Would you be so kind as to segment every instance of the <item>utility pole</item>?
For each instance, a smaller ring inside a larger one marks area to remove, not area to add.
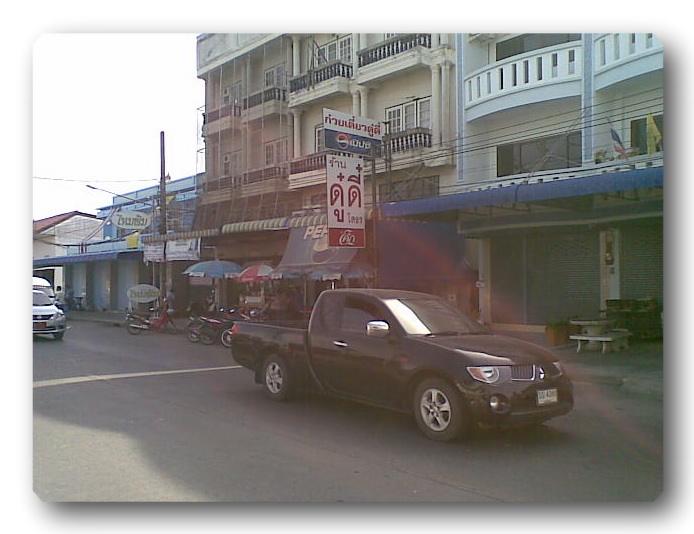
[[[160,159],[161,163],[160,168],[159,209],[160,208],[159,232],[163,237],[167,232],[166,176],[165,153],[165,134],[162,130],[160,133]],[[165,297],[171,284],[171,270],[166,258],[166,247],[167,243],[164,237],[163,245],[163,263],[160,272],[160,285],[163,297]]]

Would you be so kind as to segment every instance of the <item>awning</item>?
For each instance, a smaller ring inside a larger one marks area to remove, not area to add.
[[[483,190],[405,201],[386,203],[382,205],[381,212],[384,217],[395,217],[457,210],[478,207],[506,205],[517,203],[523,203],[560,198],[575,197],[594,194],[643,189],[663,186],[663,167],[648,168],[539,182],[533,183],[522,183]]]
[[[229,223],[222,226],[221,233],[225,234],[241,232],[246,232],[284,229],[288,227],[288,217],[281,217],[279,218],[267,219]]]
[[[38,259],[33,260],[33,268],[52,266],[58,266],[75,263],[102,261],[112,261],[120,259],[131,261],[142,260],[142,250],[125,250],[123,251],[113,251],[93,253],[77,254],[73,255]]]
[[[313,278],[327,278],[332,275],[347,275],[353,267],[353,261],[359,249],[332,247],[327,246],[327,231],[320,230],[316,236],[312,226],[291,228],[289,239],[283,258],[277,268],[273,272],[273,276],[282,273],[311,276]]]
[[[205,229],[188,231],[184,231],[165,234],[150,234],[141,236],[142,242],[145,243],[152,243],[176,240],[180,240],[193,239],[203,237],[209,237],[219,235],[219,229],[213,228],[215,229]]]

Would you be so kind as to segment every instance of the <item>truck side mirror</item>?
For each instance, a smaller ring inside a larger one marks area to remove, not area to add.
[[[381,320],[372,320],[367,323],[366,328],[367,332],[367,336],[374,337],[380,339],[382,339],[388,336],[390,332],[389,324],[385,321]]]

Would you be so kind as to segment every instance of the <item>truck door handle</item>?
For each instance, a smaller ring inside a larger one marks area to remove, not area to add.
[[[348,344],[346,342],[337,340],[335,340],[331,343],[336,346],[342,348],[347,348],[348,346]]]

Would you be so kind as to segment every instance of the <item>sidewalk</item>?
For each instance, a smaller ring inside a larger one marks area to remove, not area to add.
[[[545,341],[544,334],[512,332],[498,332],[498,333],[532,342],[546,348],[555,354],[563,364],[568,374],[574,382],[584,382],[597,383],[612,386],[625,392],[641,394],[660,399],[663,399],[663,373],[664,363],[663,340],[633,341],[626,350],[603,355],[600,351],[583,351],[577,355],[575,344],[552,346]],[[88,321],[104,323],[119,327],[124,325],[125,311],[94,311],[70,310],[67,316],[69,321]]]

